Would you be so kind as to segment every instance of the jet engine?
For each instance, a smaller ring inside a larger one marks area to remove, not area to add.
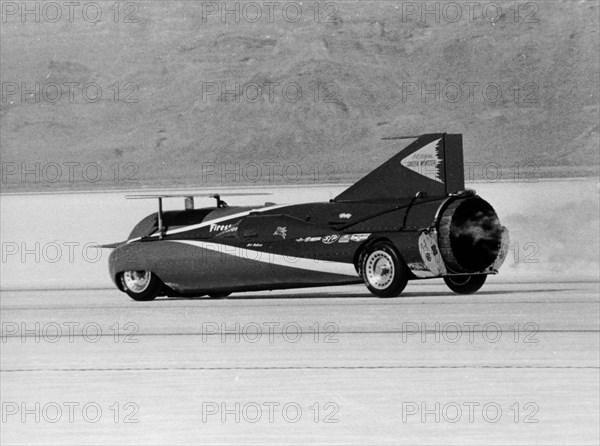
[[[503,245],[503,237],[506,230],[501,224],[495,211],[490,204],[477,195],[473,195],[465,198],[459,198],[448,202],[443,206],[438,222],[439,246],[442,257],[448,269],[455,273],[471,273],[484,271],[495,264],[501,253]]]

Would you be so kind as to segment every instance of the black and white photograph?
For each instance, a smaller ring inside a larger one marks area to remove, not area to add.
[[[414,0],[94,0],[0,0],[0,406],[0,445],[600,445],[600,0]]]

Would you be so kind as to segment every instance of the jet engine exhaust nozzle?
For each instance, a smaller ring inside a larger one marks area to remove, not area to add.
[[[490,204],[478,196],[458,199],[449,204],[442,213],[439,223],[439,237],[440,251],[445,262],[452,271],[458,273],[468,273],[481,272],[493,265],[500,253],[502,241],[503,228],[495,211]]]

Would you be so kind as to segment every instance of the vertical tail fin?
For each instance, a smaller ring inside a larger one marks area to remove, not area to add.
[[[464,190],[464,176],[462,135],[440,133],[422,135],[400,152],[350,187],[335,198],[335,202],[389,199],[399,199],[414,196],[418,191],[423,192],[430,196],[442,196],[460,190]]]

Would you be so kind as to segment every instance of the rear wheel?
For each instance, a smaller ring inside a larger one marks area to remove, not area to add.
[[[461,294],[470,294],[474,293],[480,289],[486,281],[487,275],[483,274],[477,275],[470,275],[452,276],[448,276],[444,277],[444,281],[449,288],[456,293]]]
[[[402,292],[406,285],[408,280],[408,269],[404,262],[399,256],[393,246],[387,242],[378,242],[368,247],[362,256],[361,269],[360,267],[362,277],[369,291],[375,295],[381,297],[396,297]]]
[[[137,270],[139,271],[126,271],[120,274],[121,283],[125,292],[133,299],[137,301],[149,301],[155,299],[161,292],[163,285],[162,281],[153,273],[149,271]]]

